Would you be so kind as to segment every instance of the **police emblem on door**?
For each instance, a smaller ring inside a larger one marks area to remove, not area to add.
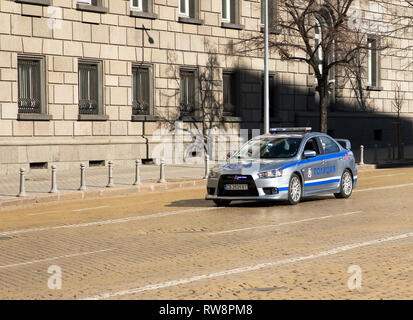
[[[312,177],[312,173],[311,168],[308,168],[308,178],[311,178]]]

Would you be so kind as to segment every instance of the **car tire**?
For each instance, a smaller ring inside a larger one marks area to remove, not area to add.
[[[352,193],[353,189],[353,178],[349,170],[347,168],[343,173],[340,182],[340,192],[338,193],[334,193],[335,198],[345,199],[350,197]]]
[[[290,179],[288,193],[288,200],[289,204],[294,205],[298,204],[301,201],[303,188],[302,187],[302,183],[300,178],[297,174],[293,174]]]
[[[222,206],[226,206],[230,205],[231,201],[231,200],[215,199],[212,201],[214,202],[216,206],[220,207]]]

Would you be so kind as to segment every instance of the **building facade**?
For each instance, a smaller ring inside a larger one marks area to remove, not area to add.
[[[263,73],[264,67],[263,52],[250,48],[241,49],[243,40],[262,34],[262,4],[257,0],[0,0],[0,174],[15,172],[21,167],[42,168],[57,162],[62,169],[77,166],[81,162],[87,162],[91,165],[102,165],[108,160],[114,160],[121,164],[132,165],[134,159],[157,158],[153,153],[164,135],[160,129],[168,130],[168,121],[175,119],[183,122],[184,127],[191,127],[193,119],[202,116],[198,109],[203,102],[203,83],[198,80],[205,76],[209,67],[213,68],[213,96],[216,104],[222,106],[223,112],[219,114],[220,129],[237,138],[241,129],[262,129]],[[351,88],[343,86],[334,97],[343,107],[332,109],[330,115],[332,134],[345,136],[369,143],[387,143],[390,133],[387,122],[393,119],[392,103],[395,83],[399,83],[405,99],[401,115],[408,120],[404,130],[411,135],[410,116],[413,116],[413,78],[411,65],[412,51],[402,49],[413,46],[413,37],[411,31],[395,36],[393,51],[379,57],[374,55],[369,58],[369,96],[374,106],[374,113],[361,113],[349,107],[354,99]],[[270,112],[272,125],[317,125],[317,98],[314,92],[315,78],[306,64],[281,60],[276,51],[270,55]],[[280,13],[277,0],[271,0],[269,17],[273,22]],[[387,4],[411,14],[412,10],[401,1],[394,1]],[[370,12],[372,8],[360,6],[363,14]],[[163,157],[177,159],[164,151]],[[353,132],[359,127],[362,136]]]

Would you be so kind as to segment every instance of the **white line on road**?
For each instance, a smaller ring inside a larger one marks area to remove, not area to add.
[[[379,187],[375,187],[363,189],[357,189],[353,191],[355,192],[362,192],[366,191],[381,190],[390,189],[406,187],[413,186],[413,183],[411,183],[407,184],[394,185]]]
[[[27,215],[30,216],[41,215],[46,214],[55,213],[59,211],[45,211],[47,212],[32,213]]]
[[[55,257],[43,259],[26,262],[19,263],[6,265],[0,266],[0,269],[4,269],[9,268],[20,266],[33,264],[43,262],[51,261],[60,259],[65,258],[69,258],[93,254],[110,251],[114,249],[104,249],[102,250],[87,252],[66,255]]]
[[[210,232],[209,235],[215,235],[229,233],[246,231],[251,230],[269,228],[282,226],[287,225],[295,224],[312,221],[338,217],[360,213],[363,211],[357,211],[353,212],[349,212],[340,214],[323,216],[319,217],[309,218],[295,221],[285,222],[277,224],[264,225],[251,227],[236,229],[222,231],[214,232]]]
[[[405,175],[405,173],[396,173],[398,174],[393,174],[381,175],[366,177],[367,179],[370,178],[378,178],[385,177],[394,176]]]
[[[77,212],[91,210],[104,208],[108,208],[110,206],[97,206],[99,207],[95,207],[85,208],[72,210],[73,212]]]
[[[34,232],[54,230],[61,229],[65,229],[103,225],[121,223],[123,223],[140,220],[150,219],[182,214],[195,212],[224,209],[221,207],[206,207],[208,208],[203,208],[189,209],[176,211],[153,213],[155,214],[136,216],[130,217],[117,219],[105,220],[86,223],[67,225],[63,225],[57,226],[36,228],[28,229],[14,230],[10,231],[0,232],[0,236]]]
[[[343,246],[335,248],[315,254],[265,263],[249,266],[232,269],[214,273],[175,280],[140,287],[116,292],[111,292],[93,296],[86,298],[86,300],[94,300],[105,299],[134,294],[146,291],[150,291],[190,283],[197,281],[231,275],[254,271],[264,268],[314,259],[336,254],[358,248],[377,244],[385,242],[398,240],[413,237],[413,232],[400,235],[353,244]]]

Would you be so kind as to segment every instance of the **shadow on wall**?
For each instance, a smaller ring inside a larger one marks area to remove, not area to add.
[[[358,158],[360,145],[364,145],[366,149],[372,150],[376,144],[378,149],[383,149],[381,158],[387,158],[387,146],[392,143],[393,135],[392,123],[397,121],[397,113],[385,114],[377,112],[356,111],[358,105],[341,102],[339,103],[331,103],[328,115],[328,122],[329,134],[336,138],[346,138],[352,142],[353,149]],[[291,85],[294,81],[299,82],[292,74],[283,74],[282,77],[276,73],[270,74],[270,126],[312,126],[314,131],[319,131],[318,99],[313,86],[307,85],[307,81],[311,81],[312,77],[303,75],[303,85]],[[241,129],[249,129],[250,135],[252,129],[259,129],[263,132],[263,73],[259,71],[253,71],[238,69],[235,76],[237,91],[235,115],[241,118]],[[405,117],[400,119],[402,126],[402,137],[405,145],[413,145],[413,114],[411,118]],[[373,105],[374,100],[370,100]]]

